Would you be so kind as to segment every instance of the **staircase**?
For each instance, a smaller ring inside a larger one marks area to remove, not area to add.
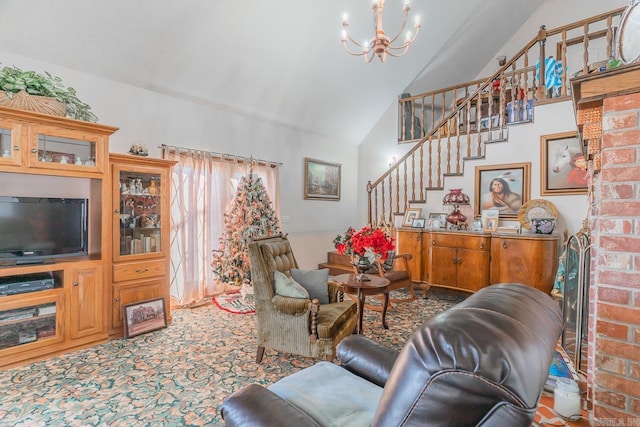
[[[375,225],[379,223],[394,224],[394,215],[404,215],[405,210],[413,204],[425,203],[429,190],[443,190],[446,177],[463,175],[465,162],[485,158],[485,145],[500,142],[508,142],[510,126],[519,125],[533,121],[533,106],[570,99],[570,77],[590,73],[606,65],[614,50],[615,32],[625,7],[552,30],[541,27],[537,35],[510,60],[506,60],[494,74],[486,78],[414,96],[402,94],[398,100],[399,116],[398,143],[415,143],[412,149],[395,163],[378,179],[367,184],[368,200],[368,222]],[[602,52],[602,57],[589,56],[591,51]]]

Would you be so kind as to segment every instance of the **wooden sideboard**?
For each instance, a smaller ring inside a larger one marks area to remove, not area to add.
[[[454,231],[437,231],[406,229],[396,229],[396,245],[399,252],[412,254],[411,267],[414,280],[432,285],[469,292],[474,292],[491,284],[510,282],[524,283],[550,294],[558,265],[558,251],[561,237],[554,235],[524,234],[503,234],[480,232]]]

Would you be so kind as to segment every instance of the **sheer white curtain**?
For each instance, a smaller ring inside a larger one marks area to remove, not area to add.
[[[226,156],[221,154],[170,146],[164,148],[164,158],[178,161],[172,171],[171,212],[170,283],[171,305],[176,306],[188,304],[213,294],[216,290],[216,285],[212,270],[212,251],[218,248],[220,238],[224,231],[224,214],[234,197],[237,183],[251,169],[251,159]],[[273,204],[277,216],[279,217],[279,199],[278,164],[257,161],[253,163],[253,173],[261,177]]]

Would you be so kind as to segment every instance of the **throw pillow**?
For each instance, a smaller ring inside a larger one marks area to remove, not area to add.
[[[329,269],[309,270],[291,269],[290,271],[293,279],[305,288],[309,293],[310,299],[318,299],[321,304],[329,304],[328,285]]]
[[[294,298],[305,299],[309,299],[309,294],[307,290],[293,279],[289,277],[285,274],[277,270],[274,270],[275,292],[276,294],[281,296]]]

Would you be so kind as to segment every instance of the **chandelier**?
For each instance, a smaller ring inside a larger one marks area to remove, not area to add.
[[[350,54],[356,56],[363,56],[367,63],[371,62],[375,54],[384,62],[387,55],[394,57],[399,57],[405,54],[415,39],[421,26],[420,19],[416,15],[414,27],[415,31],[412,35],[409,30],[403,43],[394,45],[394,44],[404,29],[410,9],[408,0],[405,0],[403,8],[404,17],[400,29],[396,35],[392,38],[387,37],[382,27],[382,14],[385,0],[374,0],[372,6],[375,32],[375,36],[362,44],[358,43],[349,35],[348,30],[349,23],[347,14],[344,14],[343,19],[342,43],[346,51]],[[363,50],[360,52],[350,50],[347,43],[347,40]]]

